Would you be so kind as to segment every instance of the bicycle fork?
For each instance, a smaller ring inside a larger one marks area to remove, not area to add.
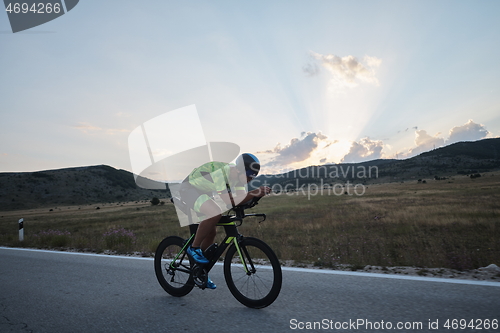
[[[239,240],[236,236],[233,240],[234,241],[234,245],[240,258],[242,264],[245,272],[248,275],[254,274],[256,272],[255,267],[250,256],[246,247],[240,247],[239,242],[242,238],[241,236]],[[248,265],[248,264],[250,265],[250,270]],[[248,259],[248,263],[247,265],[247,261]]]

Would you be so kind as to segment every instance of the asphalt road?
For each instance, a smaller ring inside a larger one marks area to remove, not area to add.
[[[429,279],[415,280],[391,279],[368,275],[343,275],[284,270],[282,293],[271,306],[258,310],[247,308],[233,298],[225,284],[221,265],[215,267],[210,277],[219,285],[216,291],[195,289],[188,295],[179,299],[166,294],[156,280],[152,259],[135,259],[119,257],[72,254],[61,252],[41,252],[0,248],[0,332],[237,332],[278,332],[311,331],[314,327],[320,331],[380,332],[500,332],[500,328],[486,330],[486,320],[500,320],[500,283],[482,285],[436,282]],[[460,319],[465,319],[468,325],[473,324],[475,328],[460,329]],[[457,324],[456,330],[443,327],[449,318],[449,325]]]

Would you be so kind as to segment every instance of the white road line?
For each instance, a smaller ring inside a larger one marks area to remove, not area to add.
[[[0,245],[0,249],[13,250],[25,251],[36,252],[47,253],[64,254],[79,255],[88,256],[101,257],[116,258],[131,259],[150,260],[154,260],[153,258],[145,257],[140,257],[124,256],[114,255],[98,254],[94,253],[72,252],[63,251],[45,250],[35,249],[25,248],[21,248],[1,247]]]
[[[487,286],[500,287],[500,282],[481,281],[445,278],[440,278],[424,277],[374,273],[343,271],[320,269],[313,269],[290,267],[282,267],[282,271],[290,271],[321,274],[346,275],[364,277],[370,277],[392,279],[409,280],[429,282],[435,282],[461,284]],[[155,259],[146,257],[136,257],[128,256],[110,255],[90,253],[45,250],[24,248],[0,247],[1,250],[11,250],[26,251],[47,253],[64,254],[89,256],[126,259],[147,260],[151,261]],[[222,265],[222,263],[216,263],[216,265]]]

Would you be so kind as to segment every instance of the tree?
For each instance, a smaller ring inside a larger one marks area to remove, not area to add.
[[[156,205],[160,204],[160,200],[156,197],[155,197],[150,201],[152,205]]]

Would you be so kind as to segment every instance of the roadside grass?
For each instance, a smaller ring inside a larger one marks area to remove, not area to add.
[[[350,264],[355,270],[365,265],[392,266],[440,267],[465,270],[486,266],[493,263],[500,265],[500,176],[488,176],[470,180],[466,176],[456,177],[450,181],[429,181],[425,184],[412,182],[368,185],[364,196],[335,195],[326,191],[322,195],[297,192],[266,197],[250,212],[263,212],[267,214],[267,221],[257,224],[258,219],[248,218],[239,229],[242,234],[261,238],[271,246],[281,260],[292,260],[298,265],[313,264],[317,266],[333,268],[341,264]],[[70,207],[57,209],[51,212],[47,210],[2,212],[0,220],[0,244],[8,246],[72,249],[99,252],[109,250],[118,253],[140,253],[145,256],[151,256],[162,239],[169,235],[188,236],[188,229],[179,226],[173,205],[152,206],[144,204],[102,207],[102,209]],[[17,238],[17,218],[25,218],[25,241],[20,243]],[[219,230],[218,239],[222,237],[223,231]]]
[[[90,251],[99,253],[105,250],[110,250],[120,254],[135,252],[150,256],[155,250],[160,241],[168,234],[179,234],[186,237],[189,231],[180,228],[172,206],[154,206],[143,204],[117,208],[110,207],[97,210],[90,208],[80,210],[73,208],[69,210],[64,209],[48,212],[48,209],[25,212],[20,211],[15,214],[21,214],[24,218],[25,241],[21,243],[18,239],[18,231],[13,232],[13,220],[6,216],[0,218],[0,244],[10,246],[17,246],[43,248],[69,248],[84,251]],[[49,230],[56,231],[60,233],[68,233],[67,240],[64,245],[55,244],[50,240],[39,236],[45,234]],[[10,212],[11,217],[15,212]]]

